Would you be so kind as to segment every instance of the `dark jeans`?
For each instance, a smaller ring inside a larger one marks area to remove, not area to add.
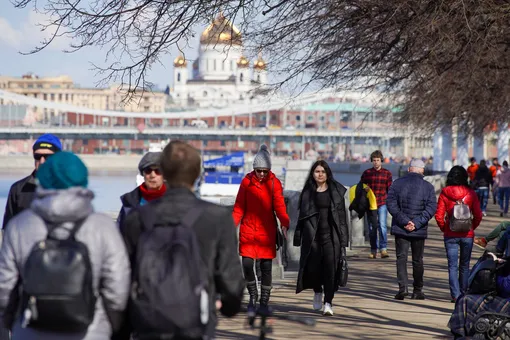
[[[314,241],[314,245],[311,247],[317,247],[317,252],[320,252],[321,260],[321,280],[324,287],[324,303],[330,303],[331,305],[334,296],[335,288],[335,277],[336,269],[334,249],[333,243],[331,239],[323,239],[325,240]],[[314,288],[314,292],[318,293],[323,291],[321,286]]]
[[[9,340],[10,338],[10,334],[8,330],[3,327],[0,327],[0,340]]]
[[[425,239],[418,239],[395,236],[395,240],[397,263],[397,279],[399,287],[399,291],[407,291],[408,283],[407,261],[408,257],[409,248],[411,246],[413,274],[413,283],[414,291],[421,291],[423,287],[423,280],[424,270],[423,259]]]
[[[383,205],[378,208],[377,212],[378,216],[378,224],[374,225],[370,219],[368,224],[369,228],[369,235],[371,247],[371,252],[373,253],[377,252],[377,250],[381,251],[387,249],[387,217],[388,211],[386,205]],[[377,236],[379,236],[379,242],[377,245]]]
[[[469,266],[473,244],[473,238],[465,238],[445,237],[444,240],[448,263],[449,281],[450,290],[452,298],[456,299],[467,291],[469,274]],[[459,254],[459,248],[460,250],[460,257]]]
[[[489,189],[488,187],[486,188],[478,188],[477,191],[478,198],[480,203],[480,207],[482,211],[482,212],[486,212],[487,205],[489,196]]]
[[[504,254],[505,258],[506,257],[510,256],[510,241],[509,243],[510,237],[510,229],[507,228],[504,234],[502,235],[497,244],[496,251]]]
[[[272,259],[260,259],[261,280],[261,284],[265,286],[271,286],[272,282]],[[256,280],[255,267],[255,259],[247,257],[243,257],[242,262],[245,279],[248,283]]]
[[[501,212],[508,213],[510,197],[510,187],[500,187],[502,188],[498,188],[499,206],[500,205]]]

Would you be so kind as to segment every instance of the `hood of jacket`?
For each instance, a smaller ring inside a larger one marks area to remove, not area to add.
[[[87,189],[80,187],[75,187],[63,190],[47,190],[39,187],[36,191],[34,199],[31,205],[31,209],[38,215],[46,221],[51,223],[58,224],[66,222],[72,222],[80,220],[88,216],[94,211],[92,203],[94,196],[93,192]]]
[[[467,187],[459,185],[451,185],[453,186],[448,186],[443,189],[442,191],[446,197],[450,200],[455,201],[460,200],[467,196],[470,192],[471,189]]]

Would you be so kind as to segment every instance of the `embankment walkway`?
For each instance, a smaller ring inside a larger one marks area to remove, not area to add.
[[[433,219],[429,227],[429,237],[426,242],[424,260],[425,266],[424,289],[427,299],[423,301],[407,299],[399,302],[393,298],[398,289],[396,278],[396,263],[394,237],[388,234],[390,259],[368,260],[369,247],[362,248],[349,258],[349,279],[348,286],[338,291],[333,302],[335,315],[331,317],[323,317],[321,313],[311,310],[313,291],[307,291],[295,295],[296,272],[286,272],[286,279],[275,283],[271,303],[278,313],[315,317],[318,325],[311,327],[283,320],[273,319],[274,333],[267,335],[268,339],[404,339],[452,339],[447,326],[454,304],[450,302],[447,267],[447,263],[442,234]],[[243,312],[233,319],[221,318],[216,339],[258,339],[258,333],[246,327],[246,314]],[[488,216],[483,218],[481,225],[476,231],[477,236],[485,235],[504,219],[499,217],[499,207],[493,205],[490,197]],[[482,250],[474,245],[471,264],[482,254]],[[412,269],[409,255],[408,267],[410,288],[412,292]]]

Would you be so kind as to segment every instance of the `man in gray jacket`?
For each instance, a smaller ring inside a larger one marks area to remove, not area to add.
[[[59,152],[47,160],[39,169],[36,176],[39,184],[30,208],[17,215],[9,221],[4,232],[4,238],[0,252],[0,314],[12,332],[12,339],[49,340],[57,339],[76,340],[109,340],[114,329],[119,323],[127,304],[130,282],[130,265],[125,246],[117,226],[111,217],[94,212],[92,202],[94,195],[87,187],[88,181],[87,169],[83,163],[76,155],[66,152]],[[20,313],[15,312],[20,308],[17,284],[23,284],[25,274],[24,265],[34,245],[47,238],[49,226],[56,238],[67,238],[71,229],[79,222],[83,221],[76,234],[76,239],[87,246],[92,269],[92,288],[97,298],[93,321],[85,332],[75,333],[67,333],[44,331],[29,327],[22,327]]]

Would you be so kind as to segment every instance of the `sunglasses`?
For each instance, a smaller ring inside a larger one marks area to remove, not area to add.
[[[52,154],[36,154],[38,153],[34,154],[33,155],[34,160],[39,161],[43,158],[46,160],[50,157],[54,155]]]
[[[147,175],[151,174],[153,171],[156,175],[160,175],[161,173],[160,169],[158,168],[152,168],[148,167],[150,168],[145,168],[143,171],[144,174]]]
[[[255,171],[260,174],[267,174],[269,171],[270,170],[260,169],[256,169]]]

